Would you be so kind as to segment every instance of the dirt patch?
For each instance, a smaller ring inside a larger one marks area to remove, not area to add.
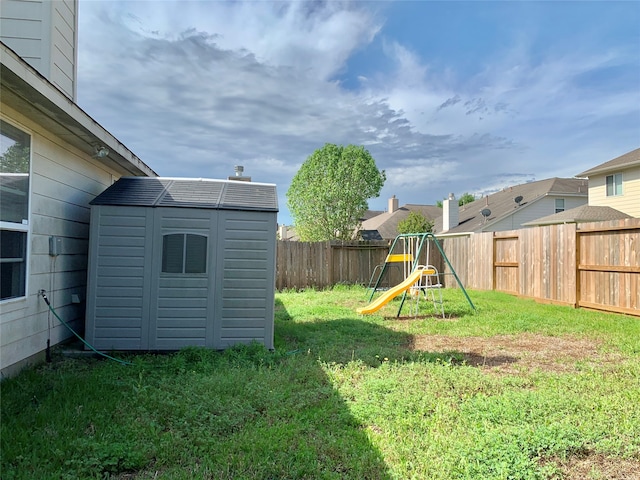
[[[611,353],[604,354],[600,352],[600,343],[594,340],[565,337],[555,337],[536,334],[521,334],[519,335],[504,335],[489,337],[455,337],[439,335],[415,335],[410,349],[433,352],[455,352],[463,354],[466,365],[507,373],[517,373],[528,370],[539,370],[557,372],[575,372],[581,363],[603,363],[614,362],[622,357]]]
[[[609,457],[599,454],[589,454],[578,457],[572,457],[566,460],[550,459],[544,461],[545,464],[552,463],[556,465],[562,473],[562,477],[552,477],[565,480],[640,480],[640,460],[632,460]]]

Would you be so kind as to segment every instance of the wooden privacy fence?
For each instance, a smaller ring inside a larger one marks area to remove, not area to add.
[[[539,301],[604,310],[635,315],[640,315],[640,219],[627,219],[607,222],[556,225],[528,228],[504,232],[489,232],[464,236],[441,238],[445,252],[465,287],[484,290],[497,290],[535,299]],[[445,278],[445,286],[455,287],[455,281],[450,278]]]
[[[359,284],[367,286],[377,266],[384,264],[391,245],[389,241],[353,241],[301,242],[280,240],[277,242],[276,289],[326,288],[338,284]],[[402,264],[393,264],[386,270],[379,287],[388,287],[400,283],[404,278]],[[444,263],[437,249],[433,247],[428,249],[424,247],[418,263],[434,265],[439,271],[443,271]]]
[[[376,266],[384,262],[389,250],[389,243],[385,241],[349,242],[332,241],[324,242],[305,242],[283,241],[277,241],[276,288],[280,290],[291,288],[298,289],[313,287],[324,288],[340,283],[357,284],[368,284],[371,274]]]

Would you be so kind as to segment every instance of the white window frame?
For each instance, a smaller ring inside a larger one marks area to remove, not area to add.
[[[619,196],[623,195],[623,173],[614,173],[616,174],[607,175],[605,179],[605,188],[607,197]],[[608,180],[611,179],[611,185]],[[610,190],[610,186],[611,186],[611,193]]]
[[[23,219],[22,223],[0,221],[0,230],[16,231],[26,233],[25,262],[25,277],[24,294],[23,296],[0,299],[0,304],[4,305],[13,302],[24,301],[29,295],[31,247],[31,230],[32,206],[33,158],[33,131],[25,126],[14,121],[4,116],[0,116],[2,121],[11,125],[29,136],[29,170],[28,193],[28,200],[27,219]]]
[[[555,213],[560,213],[565,211],[565,199],[563,198],[556,198],[554,203],[555,209]],[[560,204],[561,201],[561,206],[559,206]]]

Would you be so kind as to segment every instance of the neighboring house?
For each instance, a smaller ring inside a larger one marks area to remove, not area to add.
[[[438,207],[434,205],[423,205],[407,204],[400,207],[398,198],[394,196],[388,200],[388,210],[385,212],[378,212],[368,211],[365,215],[359,233],[360,238],[364,240],[394,240],[398,234],[398,224],[407,218],[410,212],[415,212],[420,214],[430,221],[433,221],[442,214],[442,210]]]
[[[434,230],[436,234],[462,234],[492,231],[501,231],[517,229],[526,223],[547,215],[558,213],[587,204],[587,181],[580,179],[551,178],[510,187],[459,207],[458,202],[453,196],[443,202],[442,216],[435,220]]]
[[[610,207],[604,206],[600,206],[582,205],[582,206],[570,209],[559,213],[546,216],[523,224],[523,226],[536,226],[560,224],[575,223],[597,222],[631,218],[631,216]]]
[[[277,232],[277,239],[285,241],[298,241],[300,240],[293,226],[288,226],[283,224],[279,224]]]
[[[640,147],[625,154],[580,173],[578,177],[588,177],[588,202],[590,206],[607,206],[634,217],[640,217]]]
[[[0,302],[0,375],[11,375],[27,364],[42,360],[48,344],[55,345],[71,335],[50,312],[38,292],[44,289],[58,314],[75,327],[82,328],[85,312],[90,211],[89,202],[121,176],[156,176],[155,172],[75,104],[77,1],[55,2],[18,2],[2,0],[0,58],[0,252],[1,297]],[[27,41],[19,36],[35,35],[29,28],[37,23],[41,36]]]

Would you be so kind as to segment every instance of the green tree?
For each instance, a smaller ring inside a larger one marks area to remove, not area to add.
[[[333,239],[351,239],[353,234],[360,224],[360,220],[368,208],[367,199],[378,196],[386,178],[385,172],[378,169],[372,156],[364,147],[351,145],[345,147],[332,144],[327,144],[308,157],[294,177],[287,193],[287,204],[294,220],[296,231],[302,241],[321,241]]]
[[[468,203],[475,201],[475,196],[467,192],[466,192],[459,198],[458,202],[459,206],[462,206]]]
[[[459,198],[458,202],[458,206],[462,206],[468,203],[475,201],[475,196],[469,193],[465,193]],[[436,202],[436,206],[440,208],[444,207],[443,206],[443,201],[441,200],[437,200]]]
[[[428,219],[418,212],[411,211],[406,218],[398,223],[397,230],[398,234],[419,233],[431,232],[433,227],[433,222]]]

